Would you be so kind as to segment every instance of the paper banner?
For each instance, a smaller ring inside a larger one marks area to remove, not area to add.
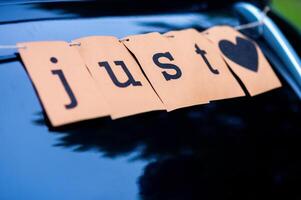
[[[220,55],[219,50],[204,36],[194,29],[185,29],[187,30],[169,32],[165,34],[174,45],[177,50],[175,53],[175,58],[179,58],[181,66],[189,66],[191,73],[199,75],[199,79],[204,82],[198,86],[204,97],[211,101],[216,100],[238,97],[245,95],[241,87],[232,74],[223,59]]]
[[[140,113],[158,110],[165,110],[170,111],[180,108],[208,103],[211,101],[244,96],[244,93],[236,78],[240,79],[252,96],[280,87],[281,83],[256,43],[231,27],[223,26],[218,26],[201,33],[193,29],[188,29],[180,31],[173,31],[163,34],[153,33],[130,36],[120,41],[116,37],[106,36],[96,36],[77,39],[75,46],[62,41],[50,42],[32,42],[17,44],[26,47],[18,49],[29,75],[35,87],[45,111],[51,123],[55,127],[79,121],[106,116],[110,116],[115,119]]]
[[[109,114],[108,107],[96,86],[93,79],[90,76],[77,50],[69,46],[69,43],[57,41],[59,42],[37,42],[17,44],[27,47],[24,49],[20,49],[19,51],[28,73],[39,95],[41,101],[50,121],[53,126],[58,126],[74,122],[105,116]]]
[[[88,68],[93,78],[94,78],[102,92],[111,108],[111,117],[114,119],[140,113],[157,110],[163,110],[164,108],[162,103],[143,74],[139,66],[133,57],[122,43],[117,38],[108,36],[95,36],[75,40],[80,43],[78,49]]]
[[[184,107],[201,104],[208,103],[208,98],[204,92],[202,86],[204,82],[202,79],[201,71],[197,70],[188,63],[184,66],[178,61],[183,58],[176,56],[178,50],[174,48],[174,44],[170,43],[169,39],[157,33],[150,33],[148,34],[130,36],[123,40],[128,49],[134,54],[152,85],[163,102],[168,111]],[[193,51],[188,53],[194,53]]]
[[[259,94],[276,88],[281,87],[281,84],[271,67],[258,46],[255,42],[248,38],[243,35],[231,27],[225,26],[219,26],[206,30],[203,34],[210,39],[219,49],[224,58],[235,74],[239,77],[246,87],[251,96]]]

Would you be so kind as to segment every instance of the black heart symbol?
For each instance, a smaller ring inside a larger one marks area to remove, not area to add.
[[[227,40],[221,40],[219,43],[219,47],[225,56],[227,57],[234,62],[246,68],[255,72],[259,71],[258,70],[258,55],[257,50],[255,45],[252,41],[240,37],[236,37],[236,45],[231,42]]]

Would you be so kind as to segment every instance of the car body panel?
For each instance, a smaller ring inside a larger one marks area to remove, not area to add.
[[[282,197],[276,189],[284,184],[294,185],[293,176],[299,178],[300,170],[295,169],[299,160],[296,158],[300,137],[297,133],[299,128],[300,106],[296,96],[285,84],[283,88],[253,98],[246,97],[216,102],[206,105],[183,109],[171,113],[155,112],[112,121],[108,119],[98,119],[79,123],[58,129],[53,129],[48,123],[32,84],[15,49],[0,50],[0,88],[1,94],[0,113],[0,199],[6,200],[19,199],[80,199],[130,200],[137,199],[206,199],[218,197],[241,197],[245,195],[252,199],[263,187],[271,187],[265,195]],[[161,32],[192,27],[202,30],[217,24],[237,25],[238,21],[230,11],[206,12],[193,11],[147,14],[125,14],[121,16],[94,15],[87,17],[61,10],[52,10],[40,4],[0,6],[0,44],[15,44],[19,42],[60,40],[69,41],[81,37],[93,35],[111,35],[121,38],[129,35],[156,31]],[[289,194],[298,194],[290,187]],[[270,121],[264,122],[268,116]]]

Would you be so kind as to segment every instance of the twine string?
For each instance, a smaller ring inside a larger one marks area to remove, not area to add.
[[[270,7],[268,6],[266,6],[263,11],[262,14],[261,19],[258,21],[253,22],[239,25],[234,27],[236,30],[241,31],[241,30],[255,28],[263,25],[264,23],[265,18],[267,17],[267,13],[270,11]],[[20,45],[0,45],[0,49],[26,49],[26,46]],[[72,42],[68,44],[71,46],[78,46],[82,45],[78,42]]]

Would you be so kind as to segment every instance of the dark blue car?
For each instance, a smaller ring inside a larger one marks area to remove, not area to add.
[[[136,200],[188,200],[227,199],[231,200],[280,199],[296,200],[301,198],[301,107],[298,88],[289,74],[282,71],[288,64],[281,59],[278,49],[272,47],[268,40],[253,29],[243,32],[258,42],[281,80],[283,87],[254,97],[245,97],[214,102],[209,104],[182,109],[172,112],[153,112],[112,121],[107,118],[85,121],[58,128],[51,127],[15,47],[0,49],[0,200]],[[221,1],[188,0],[184,1],[145,1],[102,0],[93,1],[0,1],[0,45],[14,45],[18,42],[53,40],[71,41],[76,38],[92,35],[111,35],[120,38],[130,35],[157,31],[162,33],[172,30],[195,28],[201,31],[218,24],[234,26],[248,22],[234,11],[235,0]],[[299,32],[284,19],[272,10],[267,15],[278,26],[297,54],[301,55],[301,38]],[[268,1],[247,1],[262,11]]]

